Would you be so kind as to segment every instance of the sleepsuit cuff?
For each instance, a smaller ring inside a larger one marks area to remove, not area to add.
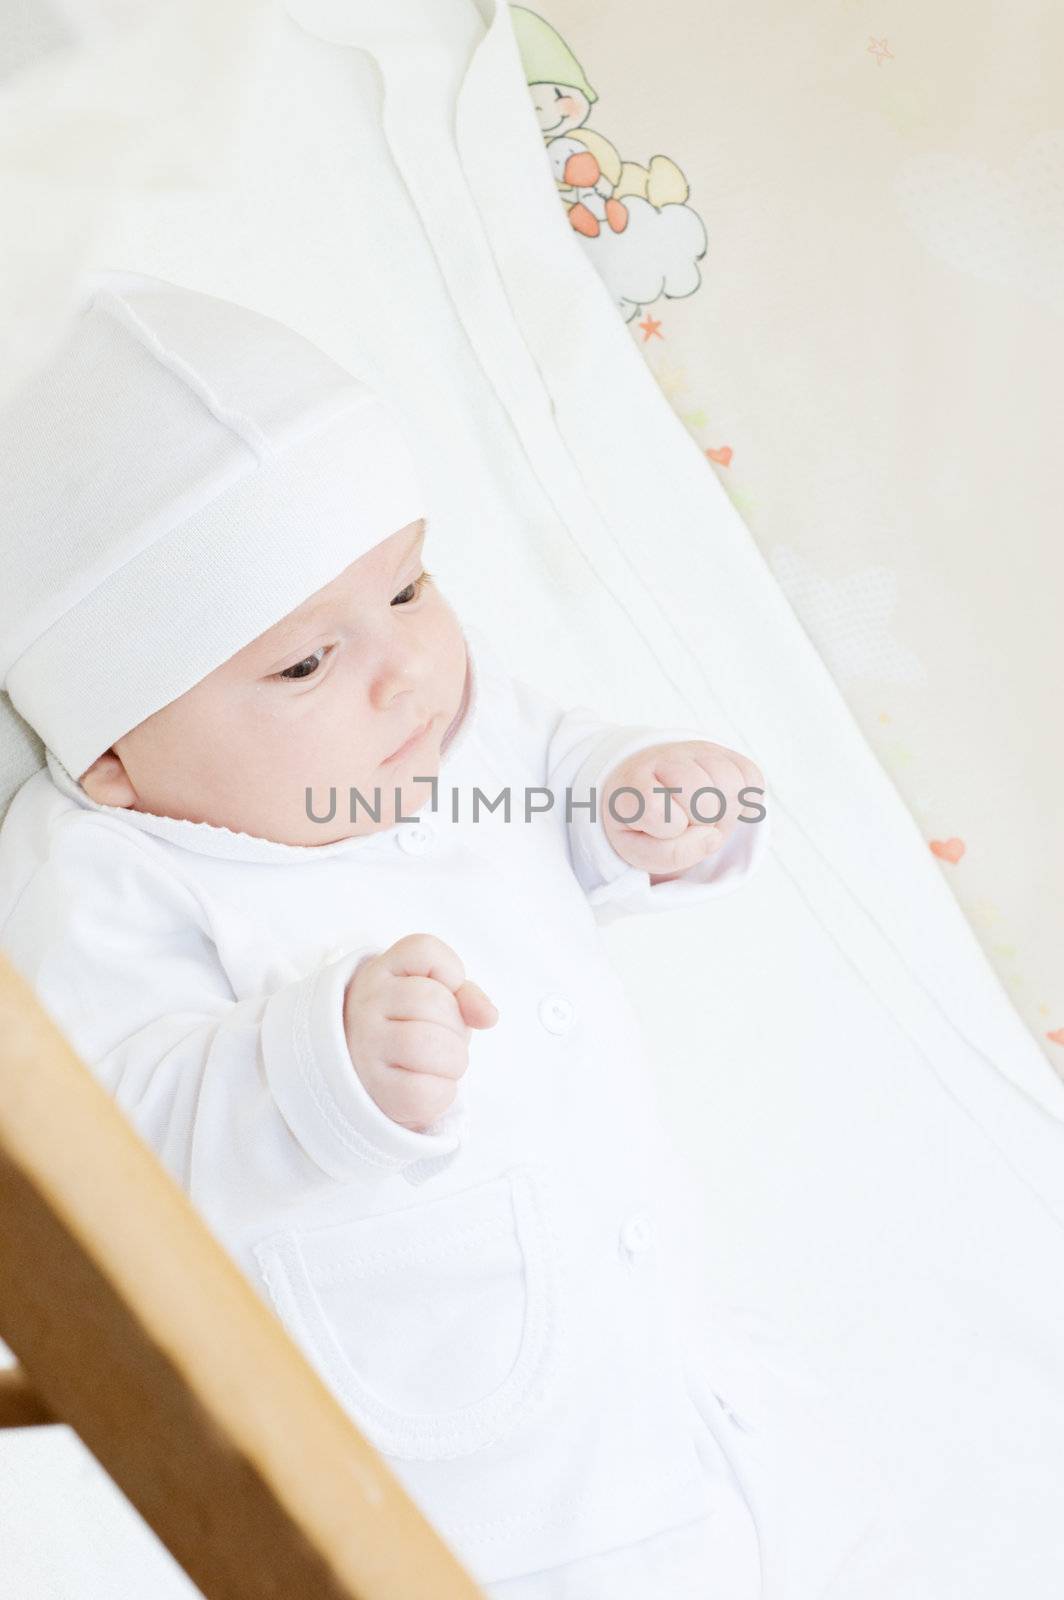
[[[423,1133],[404,1127],[387,1116],[365,1088],[352,1062],[344,1028],[343,1013],[346,985],[363,959],[380,952],[365,947],[324,963],[300,983],[288,985],[272,996],[263,1013],[261,1034],[264,1070],[271,1093],[294,1136],[319,1167],[337,1179],[375,1174],[382,1177],[398,1173],[415,1185],[447,1167],[459,1151],[468,1121],[461,1082],[453,1105]]]

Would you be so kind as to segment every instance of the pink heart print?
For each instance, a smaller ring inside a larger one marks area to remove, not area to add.
[[[930,847],[935,856],[956,865],[965,853],[966,847],[963,839],[952,837],[944,841],[940,840],[930,840]]]

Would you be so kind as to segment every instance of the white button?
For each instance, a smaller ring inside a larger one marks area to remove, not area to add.
[[[433,829],[427,821],[422,820],[412,824],[402,826],[397,835],[397,842],[404,851],[412,855],[422,855],[432,848],[434,840]]]
[[[653,1227],[651,1219],[646,1212],[640,1212],[626,1219],[620,1230],[620,1241],[625,1251],[632,1256],[640,1254],[649,1249],[653,1243]]]
[[[575,1017],[575,1009],[571,1001],[565,996],[559,993],[549,993],[541,999],[538,1009],[539,1018],[545,1029],[554,1034],[564,1034],[571,1027]]]

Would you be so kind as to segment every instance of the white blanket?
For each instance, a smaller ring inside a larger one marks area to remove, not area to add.
[[[461,614],[486,631],[517,674],[623,722],[699,723],[755,756],[774,804],[773,857],[746,890],[709,907],[609,927],[607,938],[640,1006],[667,1114],[703,1191],[721,1298],[753,1307],[802,1341],[839,1387],[839,1423],[880,1463],[897,1501],[896,1536],[866,1551],[858,1596],[1050,1600],[1064,1575],[1064,1363],[1059,1332],[1064,1304],[1064,1092],[991,969],[911,818],[699,450],[660,393],[560,208],[504,6],[485,0],[292,0],[288,8],[215,0],[210,27],[201,4],[185,5],[180,54],[160,55],[152,35],[115,39],[133,65],[139,107],[95,135],[141,150],[122,187],[63,239],[48,229],[49,274],[34,259],[29,204],[61,205],[62,170],[89,86],[105,81],[105,59],[51,56],[34,117],[60,131],[34,162],[17,154],[18,104],[0,116],[0,162],[8,239],[26,239],[6,286],[4,326],[47,330],[82,266],[138,269],[245,302],[293,325],[360,370],[369,362],[410,421],[432,498],[428,564]],[[30,1509],[78,1469],[58,1439],[3,1440],[0,1510],[9,1573],[25,1569],[20,1591],[81,1600],[186,1592],[148,1545],[101,1487],[63,1495],[108,1530],[86,1550],[71,1527],[44,1546]],[[151,122],[151,82],[170,62],[190,92],[169,89],[170,121]],[[242,53],[216,48],[228,25],[247,28]],[[213,137],[192,138],[201,104]]]

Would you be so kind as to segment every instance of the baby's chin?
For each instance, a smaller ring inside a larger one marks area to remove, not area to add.
[[[432,805],[439,768],[439,751],[429,746],[416,749],[405,759],[390,766],[382,765],[368,777],[350,779],[347,783],[315,785],[308,796],[302,793],[299,812],[273,834],[278,843],[318,845],[367,836],[412,820]]]

